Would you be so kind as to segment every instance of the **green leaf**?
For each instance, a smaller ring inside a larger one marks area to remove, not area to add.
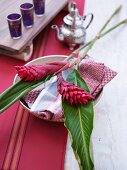
[[[69,105],[67,102],[63,101],[62,104],[64,112],[65,121],[65,125],[69,132],[70,137],[73,150],[76,158],[79,164],[80,170],[93,170],[93,164],[90,157],[89,146],[90,148],[90,139],[93,127],[93,118],[94,114],[93,107],[93,102],[90,102],[86,105],[82,105],[78,107],[73,105],[74,106]],[[89,92],[88,88],[86,84],[79,74],[75,69],[69,76],[67,80],[82,88],[88,92]]]
[[[26,94],[38,86],[45,82],[51,78],[51,76],[47,76],[47,77],[42,79],[38,81],[30,82],[26,82],[22,80],[21,80],[17,82],[6,90],[1,94],[0,95],[0,113],[7,109],[9,107],[18,100]]]

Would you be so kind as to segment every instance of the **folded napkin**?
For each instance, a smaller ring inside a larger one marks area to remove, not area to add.
[[[63,114],[61,103],[61,95],[58,93],[57,88],[57,78],[58,77],[54,76],[47,82],[43,84],[27,94],[23,99],[27,103],[30,110],[32,112],[38,116],[45,119],[59,120],[63,118],[64,115]],[[86,58],[88,59],[83,59],[78,68],[78,70],[81,76],[86,82],[89,88],[91,94],[96,98],[96,97],[107,83],[113,79],[116,75],[117,73],[104,65],[103,63],[99,63],[95,62],[90,59]],[[68,70],[63,72],[63,77],[65,80],[67,76],[69,71]]]
[[[88,59],[84,59],[79,66],[78,70],[81,76],[86,82],[89,88],[91,94],[95,97],[96,97],[106,84],[112,80],[117,74],[117,73],[106,66],[102,63],[98,63],[91,60],[91,58],[86,58]]]

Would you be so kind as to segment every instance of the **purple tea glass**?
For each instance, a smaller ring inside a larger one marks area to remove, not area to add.
[[[45,12],[45,0],[33,0],[34,5],[35,13],[37,16],[43,16]]]
[[[11,37],[14,39],[19,39],[22,35],[21,19],[22,18],[20,14],[16,13],[11,13],[13,14],[9,14],[7,17],[8,24]]]
[[[23,21],[23,25],[28,28],[32,27],[34,23],[34,18],[33,11],[34,7],[33,4],[29,3],[23,3],[25,4],[21,4],[20,7],[21,12]]]

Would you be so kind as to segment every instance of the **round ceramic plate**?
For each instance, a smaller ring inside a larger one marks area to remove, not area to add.
[[[55,61],[62,61],[68,57],[69,56],[61,55],[51,55],[47,56],[44,56],[33,60],[27,63],[26,65],[36,65],[43,64]],[[94,107],[97,105],[100,100],[102,96],[103,91],[102,90],[96,98],[95,97],[94,103]],[[21,101],[20,100],[21,105],[30,112],[36,116],[40,118],[43,119],[42,117],[39,117],[40,116],[35,113],[30,111],[30,109]],[[14,83],[20,80],[19,75],[18,77],[17,73],[14,79]],[[58,121],[60,122],[62,121],[63,123],[63,119],[61,119],[57,121],[58,123]],[[53,121],[55,121],[54,119]]]

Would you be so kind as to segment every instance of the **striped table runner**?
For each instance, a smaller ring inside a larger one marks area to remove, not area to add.
[[[37,118],[24,109],[17,101],[16,103],[0,115],[0,170],[18,170],[16,169],[25,170],[64,170],[64,161],[66,146],[67,135],[67,131],[63,125],[63,123],[56,123],[40,120],[42,119]],[[34,41],[34,52],[31,59],[34,59],[45,55],[56,54],[64,54],[66,55],[71,53],[66,46],[62,43],[58,42],[55,38],[55,34],[54,30],[51,30],[51,24],[57,24],[59,25],[63,23],[62,18],[66,15],[66,11],[62,11],[56,18],[57,18],[50,23],[43,32],[38,35]],[[16,65],[22,65],[26,63],[3,55],[0,55],[0,93],[2,92],[13,83],[13,79],[16,73],[14,67]],[[77,4],[81,14],[82,14],[84,5],[84,0],[77,1]]]

